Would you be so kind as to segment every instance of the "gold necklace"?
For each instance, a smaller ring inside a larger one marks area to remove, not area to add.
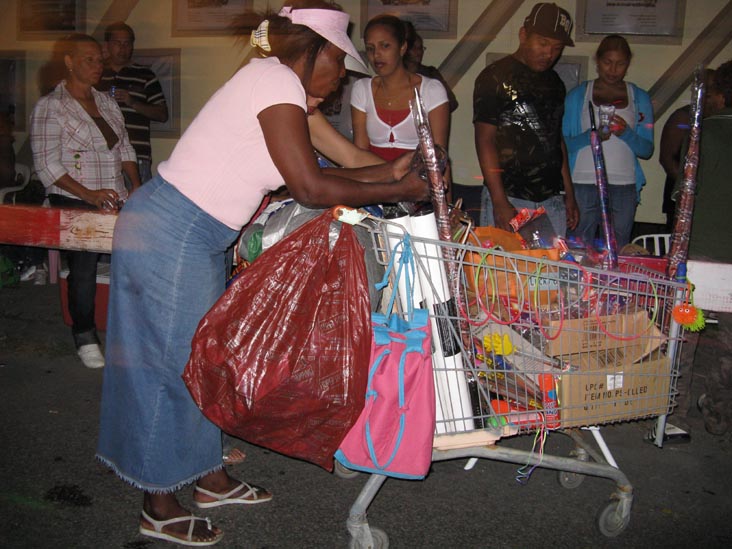
[[[392,103],[392,97],[387,94],[383,79],[379,79],[379,88],[381,92],[381,94],[384,99],[386,103],[387,107],[391,107]]]
[[[397,91],[396,97],[393,97],[388,94],[385,87],[383,77],[379,79],[379,89],[381,90],[381,94],[384,99],[386,103],[387,107],[391,107],[393,100],[398,98],[400,93],[401,92]],[[411,74],[408,74],[408,87],[412,87],[412,79]]]

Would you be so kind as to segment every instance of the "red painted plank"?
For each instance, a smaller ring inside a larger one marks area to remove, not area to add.
[[[0,205],[0,243],[18,245],[111,253],[113,230],[117,217],[115,213],[58,208],[49,208],[33,206]]]

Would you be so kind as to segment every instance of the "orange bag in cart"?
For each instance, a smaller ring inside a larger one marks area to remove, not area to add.
[[[524,256],[525,258],[510,259],[494,253],[491,249],[486,248],[484,253],[469,251],[464,256],[464,268],[466,280],[469,290],[475,294],[485,303],[499,296],[505,296],[514,299],[523,295],[523,302],[533,303],[536,297],[539,304],[544,305],[557,302],[559,295],[559,281],[556,267],[547,265],[546,261],[559,261],[559,252],[556,248],[546,249],[523,249],[519,235],[493,227],[475,227],[475,233],[480,242],[468,242],[471,244],[481,246],[488,241],[493,245],[508,253]]]
[[[192,352],[183,377],[195,402],[206,416],[227,433],[287,455],[315,463],[328,470],[333,469],[333,454],[363,408],[371,344],[370,307],[363,251],[350,225],[340,223],[340,234],[331,249],[328,236],[333,216],[327,211],[296,230],[262,254],[231,285],[200,323],[192,342]]]

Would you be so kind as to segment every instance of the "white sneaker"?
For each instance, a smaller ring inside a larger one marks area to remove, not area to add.
[[[83,364],[88,368],[101,368],[105,366],[105,361],[98,344],[86,344],[88,345],[83,345],[76,350]]]
[[[23,270],[20,274],[20,281],[25,282],[31,280],[38,269],[35,265],[31,265]]]

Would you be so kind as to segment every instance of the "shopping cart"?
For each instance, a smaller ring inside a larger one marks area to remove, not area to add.
[[[475,233],[468,232],[464,243],[442,242],[429,232],[435,220],[407,217],[386,222],[358,211],[336,208],[337,219],[369,228],[377,261],[387,264],[395,244],[409,230],[418,273],[414,302],[429,309],[433,335],[433,367],[437,405],[432,461],[468,458],[467,470],[480,458],[558,470],[560,485],[575,489],[587,475],[615,480],[616,488],[598,520],[599,531],[610,537],[620,534],[629,524],[633,493],[632,485],[617,465],[601,435],[598,425],[649,418],[664,418],[674,407],[682,331],[672,317],[672,308],[686,299],[687,286],[666,279],[662,274],[631,264],[621,265],[620,273],[582,267],[576,263],[552,260],[535,251],[525,255],[484,248]],[[388,547],[387,533],[368,525],[366,511],[387,476],[371,475],[350,511],[347,523],[353,548]],[[577,447],[568,458],[543,454],[543,447],[531,452],[498,445],[501,438],[532,433],[542,443],[550,430],[569,435]],[[336,463],[336,473],[346,478],[354,474]],[[585,440],[582,431],[590,431],[599,450]],[[403,301],[407,294],[396,286]]]

